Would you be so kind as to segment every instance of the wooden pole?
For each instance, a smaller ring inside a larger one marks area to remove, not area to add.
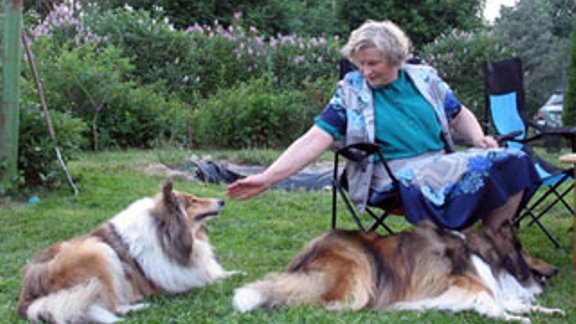
[[[54,143],[55,147],[54,147],[58,163],[65,175],[68,183],[75,195],[80,194],[63,160],[60,147],[57,140],[56,135],[51,119],[46,102],[41,81],[35,64],[34,57],[25,33],[23,29],[21,35],[25,51],[30,67],[40,104],[48,131],[50,137]]]
[[[0,195],[4,189],[11,188],[17,178],[18,150],[19,116],[19,86],[18,82],[20,75],[22,52],[20,37],[22,21],[22,16],[23,0],[10,0],[5,3],[4,29],[3,32],[3,57],[2,68],[3,72],[2,97],[2,101],[0,107]]]

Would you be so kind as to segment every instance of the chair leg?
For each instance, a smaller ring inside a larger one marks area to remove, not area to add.
[[[547,193],[531,205],[526,207],[525,207],[523,215],[519,217],[514,221],[514,225],[518,227],[520,222],[525,218],[529,216],[531,220],[530,221],[527,226],[531,226],[535,224],[541,229],[556,248],[562,248],[559,242],[548,229],[544,226],[540,220],[545,214],[559,202],[562,202],[569,211],[573,211],[572,207],[568,205],[564,199],[565,196],[570,192],[572,188],[570,187],[561,193],[557,192],[558,183],[557,185],[551,186]],[[533,210],[541,204],[550,195],[555,196],[555,200],[547,206],[536,215]]]
[[[555,201],[550,204],[535,217],[539,219],[554,206],[559,202],[563,204],[567,209],[570,213],[572,216],[573,212],[573,208],[566,202],[564,198],[572,189],[572,187],[569,187],[566,189],[561,193],[554,189],[556,188],[551,188],[550,191],[555,195],[556,199]],[[532,226],[535,221],[533,218],[528,224],[528,226]]]
[[[561,192],[558,190],[564,181],[569,178],[569,175],[565,175],[555,184],[549,187],[548,191],[542,196],[530,205],[525,207],[521,216],[517,217],[514,221],[514,226],[518,228],[521,221],[527,217],[531,218],[527,226],[531,226],[535,224],[540,228],[554,245],[557,248],[561,248],[559,241],[555,238],[551,232],[544,226],[540,220],[545,214],[557,204],[560,203],[573,215],[574,209],[570,204],[566,202],[565,197],[569,194],[572,189],[572,185]],[[554,201],[553,201],[537,213],[532,212],[537,208],[550,196],[554,196]]]
[[[387,219],[390,214],[389,212],[385,211],[379,216],[376,215],[371,209],[367,209],[368,214],[375,220],[374,222],[368,230],[369,231],[374,231],[380,226],[384,227],[387,232],[391,234],[395,233],[388,225],[384,223],[385,219]]]
[[[357,214],[354,209],[354,208],[346,197],[344,191],[341,187],[337,187],[338,191],[343,198],[343,199],[348,210],[353,217],[353,218],[362,232],[366,232],[366,230],[364,226],[360,220]]]

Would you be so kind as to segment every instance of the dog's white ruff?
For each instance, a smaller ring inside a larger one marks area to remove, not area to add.
[[[193,288],[197,288],[226,277],[234,273],[225,271],[215,259],[212,248],[208,242],[195,239],[192,258],[197,267],[185,267],[175,263],[164,253],[158,240],[154,220],[149,211],[154,207],[154,200],[150,198],[144,198],[135,202],[125,210],[114,217],[111,221],[128,247],[129,253],[141,266],[146,276],[159,287],[171,293],[178,293],[187,291]]]

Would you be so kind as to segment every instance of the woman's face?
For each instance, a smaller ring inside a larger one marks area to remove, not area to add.
[[[375,47],[360,48],[356,53],[356,59],[359,66],[358,67],[370,85],[377,86],[387,85],[393,82],[397,79],[399,69],[391,66],[383,54]]]

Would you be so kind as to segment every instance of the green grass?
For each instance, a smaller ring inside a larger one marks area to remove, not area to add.
[[[175,181],[175,189],[192,192],[200,196],[225,197],[226,205],[221,216],[210,223],[210,234],[218,259],[226,269],[247,271],[247,276],[238,276],[190,293],[173,297],[154,297],[151,308],[127,316],[127,323],[364,323],[379,321],[437,323],[489,323],[494,322],[470,312],[451,314],[440,312],[415,313],[411,312],[379,313],[369,311],[334,313],[315,306],[303,306],[272,311],[261,310],[248,314],[239,314],[233,311],[231,301],[234,289],[247,282],[261,278],[266,272],[282,270],[305,243],[330,228],[331,196],[328,192],[296,192],[270,191],[256,198],[242,202],[226,199],[224,186]],[[57,192],[42,194],[40,203],[30,205],[16,200],[0,202],[0,323],[23,323],[15,311],[21,283],[22,270],[27,260],[41,249],[52,243],[88,232],[140,197],[154,194],[164,180],[164,176],[147,176],[142,171],[147,165],[158,162],[159,154],[153,151],[86,153],[79,160],[68,166],[78,181],[80,196],[73,196],[66,187]],[[568,313],[563,318],[534,314],[529,317],[536,323],[559,323],[576,322],[576,310],[575,280],[571,271],[571,235],[568,231],[573,219],[562,208],[551,210],[545,221],[562,243],[563,249],[555,249],[536,227],[522,227],[519,231],[522,242],[533,255],[551,262],[559,267],[561,273],[551,281],[540,299],[543,305],[562,308]],[[396,230],[408,227],[402,218],[394,217],[391,224]],[[341,227],[353,228],[348,216],[341,212]],[[227,158],[233,160],[243,154],[228,153]],[[265,153],[275,157],[278,153]]]

